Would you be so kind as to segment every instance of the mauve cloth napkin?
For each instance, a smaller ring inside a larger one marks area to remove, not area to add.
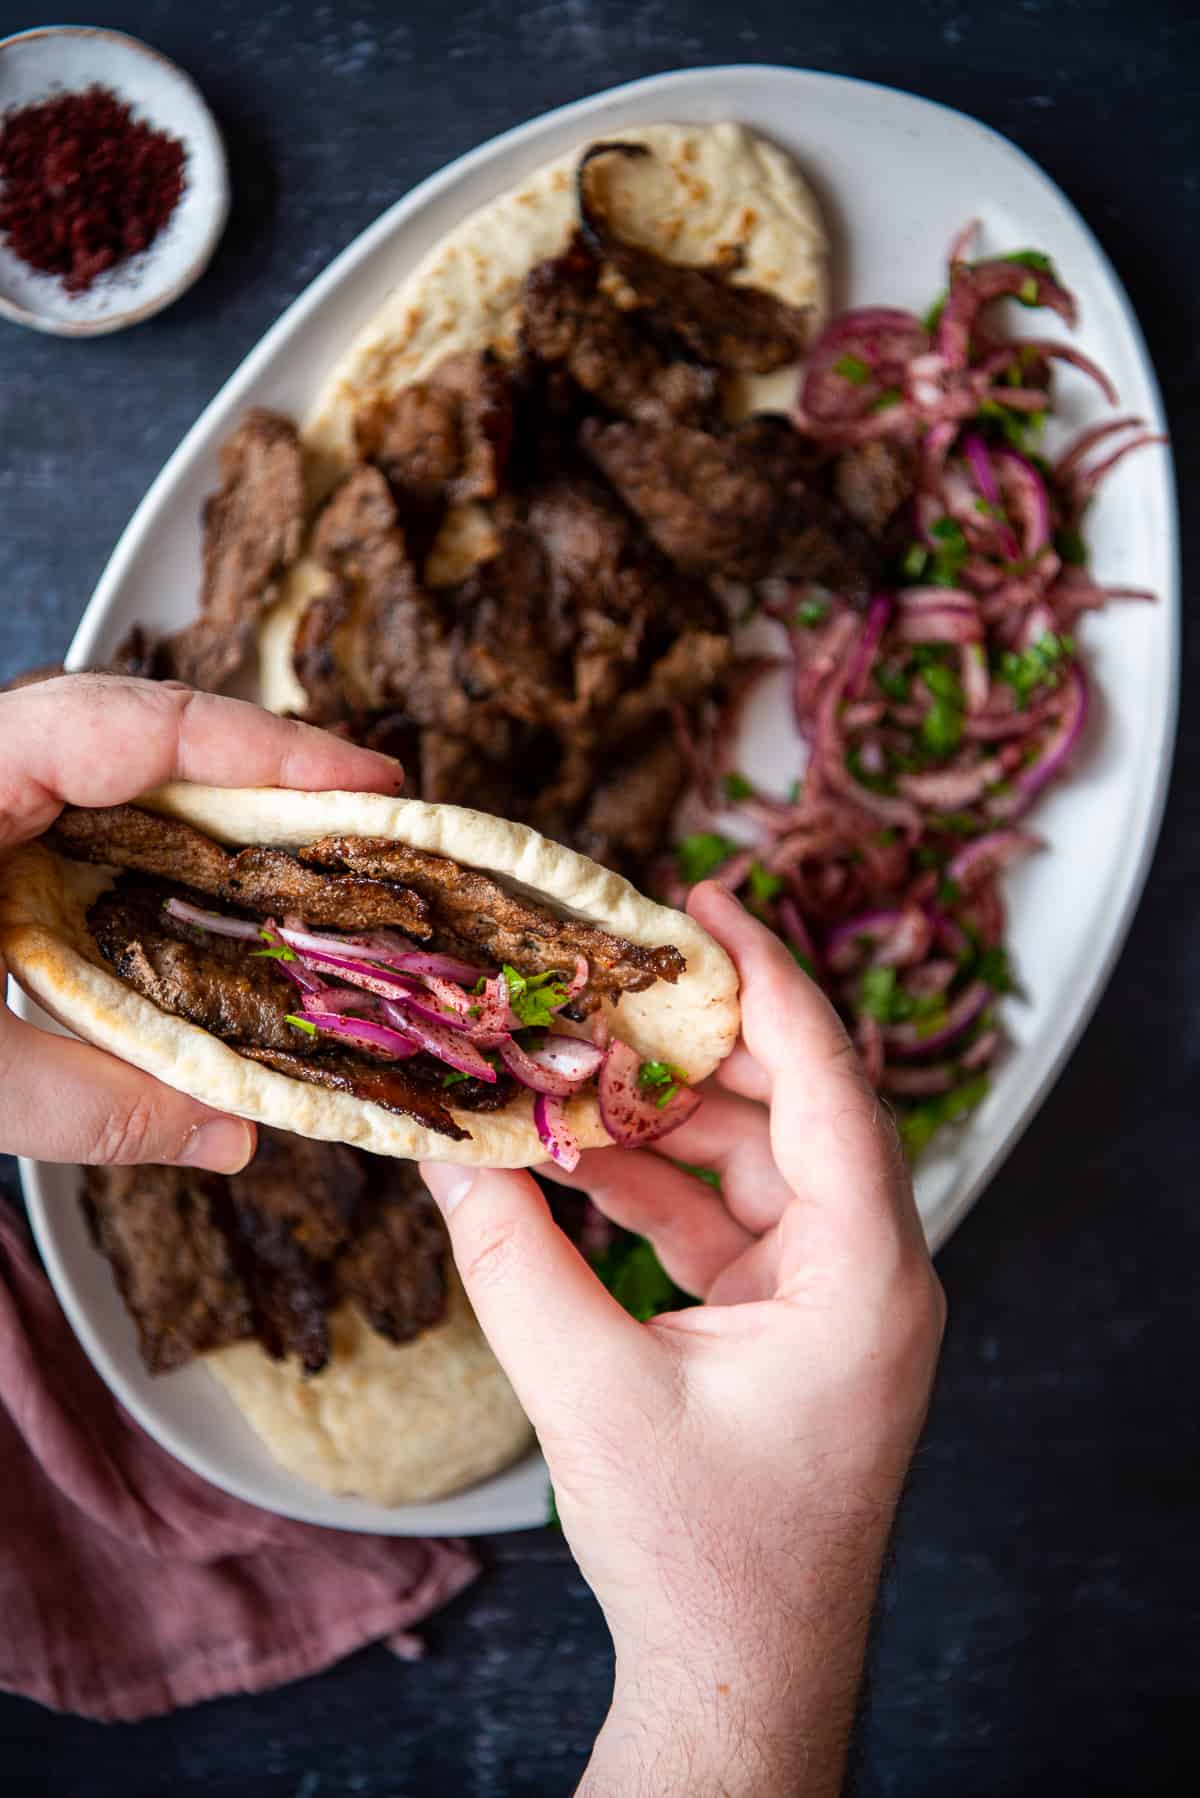
[[[352,1535],[287,1521],[224,1495],[161,1451],[117,1405],[77,1344],[51,1290],[26,1249],[16,1215],[0,1198],[0,1687],[62,1710],[102,1720],[133,1720],[223,1694],[261,1690],[317,1670],[381,1637],[405,1659],[421,1651],[408,1629],[470,1583],[478,1567],[462,1542]]]

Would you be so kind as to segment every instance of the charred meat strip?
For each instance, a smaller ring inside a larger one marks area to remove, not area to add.
[[[161,888],[125,879],[93,902],[86,919],[101,954],[117,975],[160,1008],[236,1045],[254,1045],[308,1055],[315,1046],[309,1037],[285,1021],[297,1006],[296,989],[271,960],[251,958],[245,944],[209,934],[197,941],[197,934],[165,912]]]
[[[256,1336],[272,1356],[297,1356],[306,1372],[319,1372],[330,1356],[328,1315],[339,1303],[355,1303],[378,1333],[395,1342],[409,1341],[443,1317],[446,1297],[446,1241],[440,1220],[414,1167],[360,1154],[341,1145],[310,1141],[262,1127],[255,1159],[232,1180],[191,1170],[162,1167],[88,1169],[85,1178],[84,1207],[97,1245],[112,1265],[119,1290],[136,1324],[144,1363],[155,1373],[172,1371],[194,1357]]]
[[[108,808],[65,808],[47,837],[51,847],[69,858],[129,869],[174,881],[262,916],[300,915],[310,925],[352,929],[391,926],[423,939],[430,934],[429,905],[417,893],[362,877],[321,877],[282,850],[251,847],[234,854],[185,823],[127,805]]]
[[[596,191],[595,162],[613,154],[638,159],[652,154],[644,145],[613,141],[590,146],[577,168],[577,193],[581,228],[590,249],[618,272],[633,306],[650,314],[659,325],[670,329],[702,363],[733,371],[766,373],[798,360],[808,342],[808,313],[754,287],[732,285],[728,278],[738,259],[715,268],[690,267],[666,261],[648,249],[621,241],[614,233]]]
[[[406,1116],[453,1141],[466,1140],[470,1133],[456,1123],[438,1093],[445,1072],[440,1066],[433,1080],[423,1081],[410,1062],[395,1065],[368,1063],[352,1054],[324,1048],[306,1058],[300,1050],[288,1051],[245,1045],[238,1052],[283,1074],[367,1101],[398,1115]],[[453,1090],[455,1108],[467,1108],[469,1096],[464,1089],[483,1083],[464,1081]],[[495,1089],[487,1085],[482,1089],[491,1094]]]
[[[377,463],[385,474],[405,514],[428,512],[444,504],[494,498],[500,489],[512,441],[512,399],[505,370],[491,351],[455,353],[443,359],[424,380],[412,383],[390,399],[381,402],[356,419],[356,436],[361,455]]]
[[[356,708],[383,709],[400,701],[413,723],[434,725],[465,716],[465,698],[453,672],[453,661],[438,609],[420,585],[391,490],[379,468],[362,464],[338,488],[317,521],[313,538],[313,552],[344,586],[343,598],[323,615],[327,655],[337,660],[332,635],[340,627],[344,606],[351,608],[361,644],[360,673],[349,682]],[[319,638],[316,624],[311,632],[302,632],[304,658],[314,655]],[[305,681],[307,660],[293,659],[298,677],[318,701],[320,693]]]
[[[380,1164],[370,1211],[334,1264],[335,1291],[340,1298],[355,1303],[377,1333],[398,1344],[412,1339],[443,1316],[446,1300],[446,1246],[443,1226],[423,1185],[413,1166],[395,1162],[389,1170]]]
[[[458,1141],[469,1134],[454,1123],[439,1091],[445,1068],[431,1061],[425,1074],[410,1062],[386,1066],[370,1060],[367,1051],[346,1052],[332,1049],[286,1021],[301,1003],[295,988],[272,960],[252,957],[242,942],[194,931],[162,909],[168,889],[126,876],[91,905],[86,920],[102,956],[119,976],[162,1010],[184,1019],[230,1043],[239,1053],[307,1081],[367,1099]],[[476,1081],[463,1081],[454,1098],[455,1105],[469,1108]]]
[[[538,264],[526,278],[522,295],[522,342],[528,353],[543,363],[563,366],[574,382],[606,410],[627,417],[703,420],[711,414],[717,395],[717,378],[713,370],[666,354],[630,315],[622,313],[599,284],[601,265],[578,238],[563,255]]]
[[[584,447],[662,551],[682,569],[694,575],[722,576],[751,581],[773,575],[821,582],[854,597],[866,592],[876,558],[857,529],[831,500],[805,481],[790,446],[791,432],[785,421],[762,417],[720,436],[698,430],[642,423],[589,421],[580,435]]]
[[[187,1363],[192,1357],[254,1336],[253,1309],[230,1242],[227,1183],[221,1177],[166,1166],[90,1168],[85,1171],[84,1206],[95,1242],[112,1265],[118,1288],[135,1324],[143,1360],[152,1373],[166,1373]]]
[[[584,921],[559,918],[547,908],[513,895],[489,876],[451,860],[384,839],[328,837],[300,851],[302,859],[313,864],[359,870],[373,876],[403,880],[429,900],[439,940],[451,940],[496,963],[508,963],[522,972],[537,973],[555,965],[569,974],[578,955],[587,957],[592,977],[582,997],[584,1008],[595,1005],[602,996],[643,990],[659,978],[673,985],[687,965],[678,950],[670,945],[652,948],[632,944]]]
[[[219,689],[246,659],[260,615],[280,596],[282,574],[301,552],[305,522],[305,495],[301,451],[295,427],[287,418],[262,408],[250,411],[220,452],[221,487],[207,502],[204,514],[204,572],[200,615],[197,621],[161,645],[154,657],[155,672],[212,692]]]

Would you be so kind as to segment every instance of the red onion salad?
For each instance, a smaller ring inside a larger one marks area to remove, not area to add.
[[[533,1122],[550,1158],[569,1172],[578,1164],[580,1148],[565,1111],[565,1103],[595,1078],[601,1117],[611,1138],[621,1146],[640,1146],[663,1137],[683,1123],[701,1103],[682,1071],[665,1062],[641,1059],[631,1047],[611,1035],[605,1013],[597,1013],[585,1038],[556,1027],[557,1016],[585,989],[591,973],[586,958],[578,957],[571,973],[548,972],[528,978],[506,964],[495,974],[454,957],[421,949],[397,932],[381,930],[357,936],[306,930],[300,920],[258,922],[210,911],[173,896],[164,907],[175,920],[197,931],[244,943],[248,954],[272,959],[298,989],[296,1012],[288,1019],[299,1033],[321,1037],[379,1059],[398,1061],[424,1052],[445,1064],[444,1088],[469,1078],[493,1085],[505,1071],[534,1094]]]
[[[1115,405],[1118,396],[1103,371],[1068,344],[1003,336],[998,300],[1051,310],[1073,326],[1077,306],[1045,255],[1031,251],[970,262],[971,225],[953,242],[946,291],[924,319],[894,308],[864,307],[835,318],[809,350],[792,420],[821,463],[881,441],[892,445],[911,490],[881,539],[891,572],[865,608],[812,584],[764,582],[751,603],[787,627],[794,712],[808,751],[807,766],[784,803],[730,770],[731,716],[722,715],[721,740],[691,741],[688,752],[712,826],[682,840],[661,887],[678,904],[693,881],[710,876],[739,891],[839,1005],[875,1084],[895,1107],[910,1154],[981,1100],[1001,1040],[995,1000],[1015,987],[1006,956],[1002,871],[1039,843],[1023,822],[1039,794],[1064,774],[1088,716],[1088,681],[1076,634],[1081,616],[1117,598],[1154,599],[1145,590],[1105,585],[1089,571],[1081,527],[1099,481],[1132,451],[1159,440],[1138,417],[1117,417],[1085,431],[1052,462],[1040,449],[1056,362],[1073,364]],[[710,801],[721,777],[738,821],[735,842]]]

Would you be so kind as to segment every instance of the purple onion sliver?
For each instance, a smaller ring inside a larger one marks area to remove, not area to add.
[[[562,1099],[539,1092],[534,1099],[533,1115],[538,1137],[552,1160],[568,1172],[572,1172],[580,1160],[580,1146],[565,1116]]]

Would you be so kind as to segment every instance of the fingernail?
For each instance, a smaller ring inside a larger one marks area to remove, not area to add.
[[[470,1190],[475,1178],[474,1170],[467,1170],[447,1164],[431,1163],[422,1165],[421,1170],[423,1178],[443,1216],[447,1218],[454,1212]]]
[[[219,1117],[195,1127],[185,1143],[179,1159],[180,1165],[200,1167],[222,1174],[235,1174],[246,1166],[254,1151],[254,1137],[249,1125],[237,1118]]]

